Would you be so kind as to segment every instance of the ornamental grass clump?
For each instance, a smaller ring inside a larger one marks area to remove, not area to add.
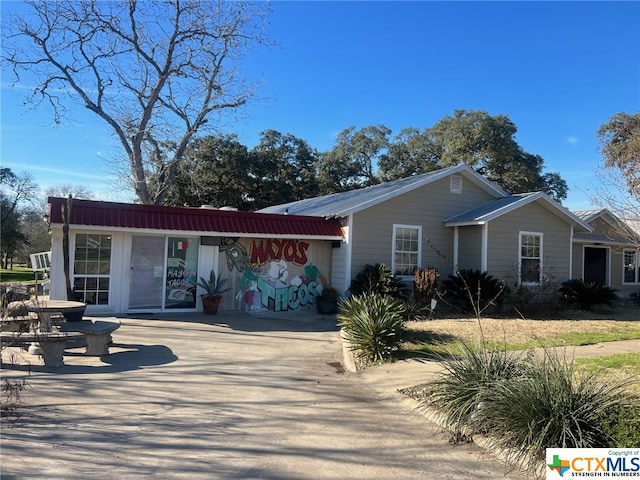
[[[605,422],[612,412],[618,410],[625,400],[624,390],[628,382],[608,382],[598,373],[576,372],[573,361],[545,349],[542,361],[526,362],[526,372],[507,381],[494,382],[491,386],[491,394],[484,398],[484,407],[479,413],[481,423],[490,429],[489,443],[492,447],[506,451],[508,461],[535,470],[545,461],[545,448],[603,448],[611,446],[612,437],[607,433]]]
[[[445,424],[451,431],[455,439],[460,440],[475,433],[486,432],[489,427],[487,417],[482,414],[496,384],[507,382],[526,373],[526,363],[519,355],[499,346],[489,347],[483,342],[479,344],[460,343],[461,353],[452,353],[441,360],[445,371],[431,386],[429,395],[423,406],[435,408]]]
[[[351,349],[356,357],[365,364],[388,359],[401,343],[405,327],[403,305],[401,301],[385,295],[368,293],[341,300],[337,317],[345,339],[350,343]]]

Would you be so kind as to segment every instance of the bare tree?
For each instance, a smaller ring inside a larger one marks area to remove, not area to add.
[[[617,216],[621,221],[619,225],[615,226],[615,235],[621,237],[640,248],[640,113],[630,114],[620,112],[611,117],[608,122],[602,125],[597,132],[603,157],[602,164],[596,174],[598,180],[594,192],[591,196],[594,203],[609,210]]]
[[[26,1],[29,10],[4,8],[2,32],[4,42],[2,60],[16,75],[15,83],[21,83],[21,74],[28,73],[27,79],[35,78],[37,83],[30,91],[28,103],[36,106],[45,103],[51,105],[56,123],[63,120],[71,101],[79,103],[106,122],[123,148],[130,172],[129,180],[140,201],[146,204],[162,204],[188,143],[200,130],[215,127],[212,117],[235,111],[254,97],[254,86],[239,76],[238,62],[250,46],[268,44],[262,25],[269,9],[264,5],[252,2],[212,0],[208,1],[176,0],[116,0],[110,1],[90,0]]]
[[[22,219],[29,211],[29,207],[33,206],[38,190],[38,185],[34,183],[31,175],[27,172],[16,174],[8,168],[0,168],[0,249],[2,257],[0,261],[2,268],[12,267],[14,253],[28,240],[21,228]]]
[[[48,197],[62,197],[67,198],[70,194],[75,199],[84,199],[89,200],[94,199],[94,195],[90,188],[82,185],[64,184],[50,187],[45,190],[45,202]]]

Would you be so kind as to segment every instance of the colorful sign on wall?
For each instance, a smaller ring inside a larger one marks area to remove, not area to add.
[[[281,311],[294,310],[316,303],[316,298],[327,283],[325,278],[314,264],[309,262],[310,243],[302,240],[286,239],[256,239],[249,242],[249,251],[238,239],[225,239],[219,250],[225,254],[229,271],[236,269],[240,274],[239,290],[236,296],[249,310],[264,310]]]

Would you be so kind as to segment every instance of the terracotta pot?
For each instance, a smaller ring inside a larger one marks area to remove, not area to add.
[[[217,314],[218,308],[222,298],[221,294],[215,296],[202,296],[203,310],[205,314]]]

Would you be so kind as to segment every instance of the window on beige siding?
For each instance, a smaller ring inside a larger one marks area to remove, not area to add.
[[[416,270],[419,268],[421,260],[421,226],[401,225],[394,225],[393,236],[393,244],[394,246],[392,270],[396,276],[413,276]]]
[[[640,279],[639,256],[637,251],[633,250],[624,250],[624,283],[639,283]]]
[[[533,285],[541,283],[542,273],[542,241],[543,237],[541,233],[520,232],[520,256],[519,260],[520,284],[526,284]]]

